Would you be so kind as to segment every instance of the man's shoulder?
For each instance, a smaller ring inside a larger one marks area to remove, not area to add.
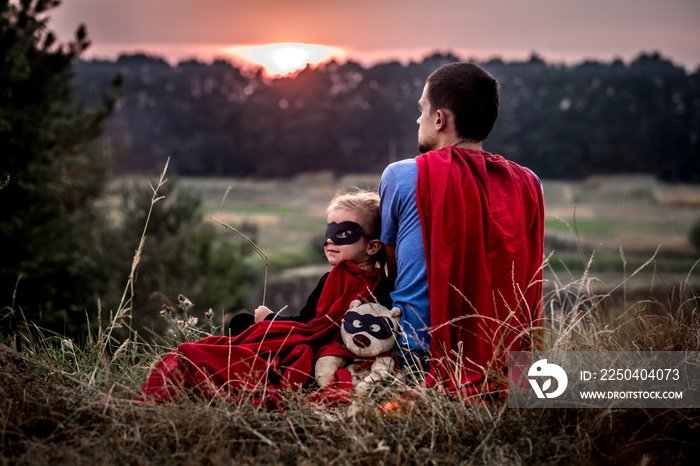
[[[391,164],[384,170],[379,185],[379,192],[383,208],[389,208],[389,206],[415,197],[415,193],[418,176],[418,167],[415,159],[405,159]]]
[[[536,181],[540,185],[543,183],[534,171],[527,167],[525,167],[499,154],[494,154],[484,151],[482,151],[485,160],[495,162],[500,165],[506,167],[512,173],[518,173],[522,177],[529,178]]]
[[[540,178],[534,171],[527,167],[521,166],[521,168],[531,175],[533,177],[534,177],[540,186],[542,186],[542,182]]]
[[[538,175],[531,169],[527,167],[521,165],[513,161],[505,159],[511,172],[517,172],[522,179],[525,179],[535,183],[539,186],[542,187],[542,182]]]
[[[415,158],[410,158],[391,163],[387,166],[383,173],[382,178],[383,178],[390,174],[402,178],[410,175],[417,174],[417,163]]]

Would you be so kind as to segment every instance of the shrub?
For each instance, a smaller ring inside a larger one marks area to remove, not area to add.
[[[158,194],[166,197],[151,210],[144,246],[141,252],[137,276],[134,282],[134,298],[131,326],[140,332],[146,329],[161,334],[166,328],[165,322],[158,316],[163,304],[172,305],[178,295],[183,294],[191,298],[198,305],[191,312],[202,319],[206,310],[212,307],[220,317],[228,310],[239,309],[244,305],[251,274],[244,259],[253,251],[245,242],[227,239],[224,228],[218,229],[212,224],[203,222],[200,214],[201,200],[192,190],[178,188],[177,182],[172,180],[159,187]],[[134,252],[138,245],[149,210],[151,186],[132,183],[120,186],[114,192],[118,205],[113,215],[116,224],[102,236],[102,254],[94,261],[101,265],[95,272],[100,289],[96,289],[95,302],[99,297],[105,309],[116,310],[122,295],[125,278],[124,271],[130,269]]]
[[[78,29],[74,40],[60,45],[47,26],[47,13],[60,2],[46,0],[24,0],[0,3],[0,178],[2,201],[0,205],[0,243],[3,249],[0,264],[0,305],[22,310],[28,317],[58,329],[71,331],[73,321],[83,320],[91,268],[90,262],[103,220],[96,201],[102,194],[111,161],[105,146],[100,146],[99,139],[107,120],[113,112],[120,92],[117,78],[111,92],[104,95],[101,104],[88,108],[77,101],[73,77],[73,65],[90,43],[83,26]]]

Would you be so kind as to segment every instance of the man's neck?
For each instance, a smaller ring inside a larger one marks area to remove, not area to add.
[[[450,146],[465,149],[478,151],[482,150],[483,146],[483,141],[476,142],[460,139],[456,139],[454,140],[448,140],[442,147]]]
[[[483,141],[482,141],[474,143],[472,142],[464,142],[453,146],[459,148],[478,151],[482,150],[483,146]]]

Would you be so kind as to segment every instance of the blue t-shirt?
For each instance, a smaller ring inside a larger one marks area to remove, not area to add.
[[[381,221],[381,239],[383,243],[396,246],[397,277],[395,284],[395,290],[391,295],[394,305],[402,310],[402,322],[403,334],[400,343],[412,350],[429,350],[430,346],[429,328],[431,324],[430,319],[426,261],[421,223],[417,207],[416,192],[418,169],[416,159],[407,159],[389,165],[384,172],[379,185]]]

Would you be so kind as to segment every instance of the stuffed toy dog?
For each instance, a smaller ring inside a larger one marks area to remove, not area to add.
[[[342,321],[341,332],[342,344],[337,341],[322,350],[315,366],[315,374],[318,385],[323,388],[332,382],[339,368],[343,368],[351,374],[354,391],[359,394],[367,394],[373,384],[387,377],[396,365],[391,351],[396,343],[400,329],[399,325],[401,313],[400,308],[394,308],[390,311],[384,306],[374,303],[361,304],[360,300],[355,300],[351,304]]]

